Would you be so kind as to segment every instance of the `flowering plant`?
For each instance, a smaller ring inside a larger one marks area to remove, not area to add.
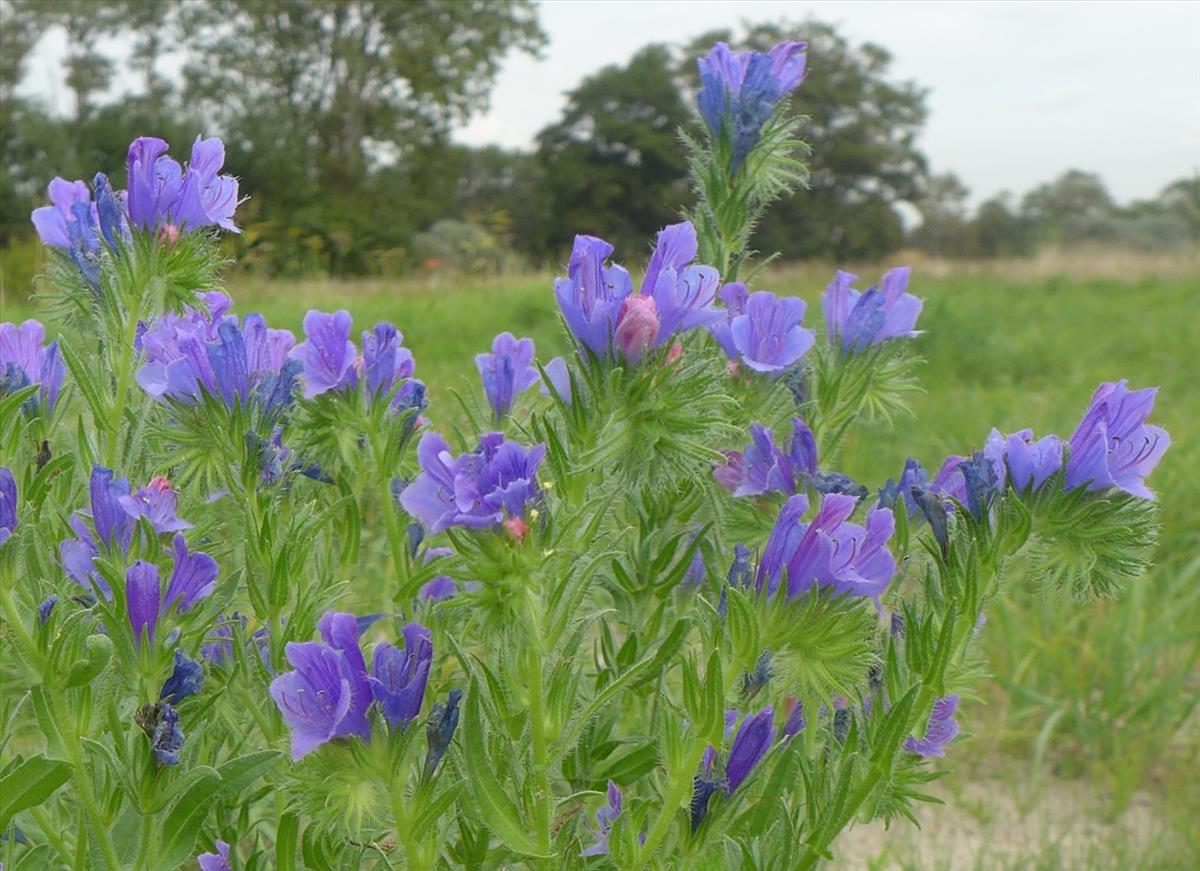
[[[0,325],[0,571],[8,732],[0,765],[0,857],[17,867],[202,869],[413,867],[813,867],[835,854],[837,836],[856,821],[913,817],[937,771],[928,760],[955,753],[962,699],[979,676],[972,652],[986,608],[1021,570],[1078,595],[1115,595],[1147,566],[1157,524],[1148,478],[1170,439],[1149,422],[1156,391],[1102,384],[1071,438],[994,431],[931,474],[914,458],[876,493],[837,469],[848,435],[862,422],[900,413],[913,386],[920,305],[904,269],[861,291],[840,271],[821,298],[825,330],[805,325],[806,303],[756,287],[749,233],[772,198],[804,177],[785,103],[804,78],[805,46],[787,42],[766,55],[718,46],[700,62],[702,138],[688,138],[699,203],[686,220],[661,230],[638,291],[606,241],[580,234],[552,293],[575,350],[543,361],[531,341],[503,331],[476,359],[481,383],[465,414],[430,407],[400,330],[384,321],[354,337],[351,313],[308,311],[300,341],[218,291],[217,232],[236,232],[237,180],[223,174],[221,141],[198,138],[185,168],[154,138],[130,145],[127,192],[56,179],[33,222],[54,255],[53,342],[39,322]]]

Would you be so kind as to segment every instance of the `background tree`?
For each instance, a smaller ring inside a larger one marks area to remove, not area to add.
[[[978,256],[991,257],[1008,257],[1030,253],[1034,240],[1028,223],[1013,208],[1011,195],[1004,192],[981,203],[971,223],[974,251]]]
[[[1052,182],[1041,185],[1026,194],[1021,203],[1022,214],[1033,226],[1038,238],[1045,242],[1068,243],[1109,240],[1117,235],[1112,223],[1116,210],[1115,205],[1102,180],[1097,174],[1071,168]]]
[[[625,66],[611,65],[586,79],[570,93],[562,118],[538,134],[537,161],[541,170],[546,205],[544,230],[529,248],[532,253],[562,258],[576,232],[596,235],[611,241],[633,261],[629,246],[645,247],[647,239],[664,225],[679,220],[678,209],[687,196],[685,155],[676,131],[691,118],[675,73],[677,66],[666,46],[654,43],[640,50]]]
[[[781,252],[785,258],[819,258],[843,261],[875,258],[899,247],[903,241],[903,224],[895,205],[917,198],[928,163],[915,142],[926,117],[926,91],[912,81],[893,81],[889,76],[891,54],[873,42],[854,46],[830,24],[811,20],[797,24],[757,24],[735,37],[729,29],[707,33],[690,42],[684,52],[683,71],[692,87],[696,84],[695,58],[721,39],[738,48],[766,50],[786,38],[808,42],[808,75],[792,102],[793,111],[804,118],[799,134],[811,145],[809,187],[774,205],[754,238],[757,249]]]
[[[920,223],[911,234],[911,243],[923,250],[945,256],[965,257],[972,253],[972,235],[968,220],[967,198],[970,192],[953,173],[931,175],[925,178],[914,204],[921,217]]]

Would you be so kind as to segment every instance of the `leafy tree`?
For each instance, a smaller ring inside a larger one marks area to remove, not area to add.
[[[1033,241],[1028,223],[1013,209],[1010,194],[1002,193],[980,204],[971,223],[975,254],[986,257],[1007,257],[1030,253]]]
[[[943,256],[962,257],[971,255],[971,232],[968,225],[966,201],[969,191],[955,175],[948,173],[928,176],[924,181],[915,205],[921,216],[921,222],[911,235],[911,242],[922,250]]]
[[[691,118],[674,72],[676,67],[668,48],[654,43],[640,50],[626,66],[610,65],[586,79],[571,92],[562,118],[538,134],[537,160],[543,174],[546,203],[543,231],[533,240],[523,240],[533,252],[562,260],[576,232],[600,236],[627,252],[630,246],[644,246],[649,237],[664,225],[678,220],[678,208],[687,195],[685,153],[677,136],[677,129]]]
[[[1112,240],[1116,234],[1112,221],[1116,213],[1116,207],[1102,180],[1097,174],[1071,169],[1052,182],[1041,185],[1027,193],[1022,200],[1021,207],[1022,214],[1034,227],[1038,239],[1045,242],[1064,243]]]
[[[748,26],[737,40],[730,30],[714,31],[697,38],[686,48],[683,72],[694,88],[696,82],[695,59],[719,39],[741,48],[767,49],[788,38],[808,42],[808,75],[792,101],[793,110],[804,118],[799,134],[811,145],[809,187],[774,205],[755,236],[755,246],[766,252],[779,250],[786,258],[872,259],[898,247],[903,241],[903,226],[895,205],[918,197],[927,164],[915,141],[926,118],[925,91],[912,81],[893,81],[889,76],[891,54],[873,42],[854,46],[830,24],[810,20],[800,24],[760,24]]]

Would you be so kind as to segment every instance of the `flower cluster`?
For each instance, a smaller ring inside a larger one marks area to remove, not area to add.
[[[403,336],[392,323],[381,322],[370,332],[362,332],[362,357],[358,356],[354,343],[350,339],[352,318],[344,309],[330,314],[310,309],[302,322],[306,340],[290,350],[290,357],[301,364],[305,399],[312,399],[326,393],[348,393],[357,389],[361,380],[370,401],[388,401],[390,410],[398,413],[413,409],[420,411],[425,405],[425,385],[414,377],[415,362],[411,351],[402,345]]]
[[[793,433],[789,452],[785,454],[775,443],[771,429],[757,423],[750,426],[751,444],[742,452],[726,451],[727,461],[714,469],[714,478],[736,497],[754,496],[772,492],[791,494],[796,492],[797,484],[817,473],[817,450],[813,433],[801,418],[793,418]]]
[[[289,330],[268,328],[261,315],[252,312],[239,322],[237,317],[227,313],[233,302],[224,293],[216,292],[201,294],[202,307],[190,308],[180,315],[166,315],[152,325],[139,329],[135,347],[146,359],[137,376],[138,383],[152,397],[191,405],[206,395],[217,398],[229,408],[256,406],[267,420],[275,417],[291,403],[301,363],[287,358],[296,341]]]
[[[145,487],[131,493],[128,479],[116,477],[111,470],[95,465],[90,480],[90,522],[88,513],[75,512],[68,521],[76,537],[62,541],[59,547],[60,561],[69,578],[88,592],[112,599],[112,590],[96,569],[95,560],[105,551],[128,555],[134,529],[139,519],[145,518],[157,534],[175,533],[172,542],[173,564],[166,590],[162,590],[158,566],[153,563],[137,560],[126,572],[126,600],[128,616],[137,638],[146,630],[151,640],[160,615],[174,605],[177,611],[184,612],[213,592],[218,572],[217,563],[205,553],[190,551],[180,531],[191,526],[176,515],[177,496],[165,478],[155,478]]]
[[[1009,484],[1017,491],[1038,490],[1065,466],[1065,489],[1085,488],[1092,491],[1118,489],[1140,499],[1154,499],[1154,494],[1144,483],[1171,443],[1166,430],[1146,422],[1153,408],[1157,388],[1129,390],[1127,381],[1102,383],[1093,396],[1091,404],[1067,444],[1054,434],[1035,440],[1030,428],[1006,435],[993,428],[982,450],[971,456],[949,455],[928,487],[929,492],[967,506],[978,518],[992,498]],[[924,488],[925,472],[911,459],[897,489],[908,502]]]
[[[728,135],[731,149],[729,170],[735,173],[759,141],[765,124],[770,120],[779,102],[803,81],[806,62],[806,44],[802,42],[782,42],[767,53],[753,51],[733,52],[726,43],[719,42],[698,63],[701,86],[696,98],[700,113],[713,138]]]
[[[589,236],[576,236],[568,267],[568,277],[555,280],[555,295],[564,318],[577,342],[597,357],[608,358],[618,351],[628,362],[637,363],[647,351],[660,347],[680,333],[711,325],[723,316],[714,304],[719,278],[715,268],[693,264],[698,250],[695,228],[688,221],[666,227],[658,235],[656,248],[647,267],[640,293],[634,296],[629,273],[619,265],[605,265],[614,248],[608,242]]]
[[[160,238],[170,244],[181,234],[216,226],[232,232],[240,232],[232,220],[238,204],[238,181],[231,176],[219,174],[224,162],[224,145],[219,138],[204,139],[198,136],[192,148],[190,161],[185,168],[166,154],[169,146],[163,139],[139,137],[130,144],[127,155],[128,191],[115,191],[104,173],[95,174],[92,192],[83,180],[68,181],[58,177],[49,184],[47,192],[51,205],[36,208],[30,217],[44,244],[68,253],[93,291],[100,291],[100,255],[103,245],[116,254],[130,238],[132,229],[160,233]]]
[[[749,293],[744,283],[730,283],[721,288],[718,295],[726,305],[725,318],[711,325],[710,330],[732,363],[738,363],[776,379],[797,363],[815,342],[813,331],[801,327],[807,304],[797,297],[781,297],[767,291]]]
[[[124,198],[130,225],[143,230],[154,231],[171,227],[170,233],[190,232],[214,225],[235,233],[240,231],[232,221],[238,203],[238,181],[232,176],[219,174],[225,159],[224,143],[218,138],[196,137],[186,169],[166,154],[170,146],[164,140],[152,137],[139,137],[131,143],[127,154],[128,189]]]
[[[360,623],[354,615],[328,611],[318,622],[322,642],[287,643],[285,653],[293,669],[274,679],[269,691],[292,733],[292,757],[298,760],[328,741],[353,735],[369,741],[371,730],[368,708],[376,701],[390,728],[402,730],[420,713],[433,654],[429,630],[413,622],[405,627],[403,651],[384,641],[374,648],[370,675],[359,645]]]
[[[839,342],[846,352],[860,352],[871,346],[894,338],[919,336],[915,326],[923,306],[922,300],[906,292],[911,270],[907,267],[888,270],[879,286],[870,288],[864,293],[853,289],[857,276],[840,270],[821,297],[828,337],[831,344]]]
[[[400,493],[399,500],[404,509],[422,522],[432,535],[454,526],[485,528],[499,524],[507,518],[520,520],[524,518],[527,505],[538,497],[537,470],[545,455],[546,449],[544,443],[526,447],[497,432],[482,435],[475,451],[454,458],[443,437],[432,431],[423,436],[417,448],[417,455],[423,472]]]
[[[808,524],[799,522],[810,506],[805,495],[793,495],[785,503],[771,532],[758,567],[755,583],[758,592],[773,596],[779,588],[786,572],[787,598],[794,599],[816,586],[828,588],[838,594],[866,597],[878,601],[889,585],[896,569],[895,559],[887,546],[894,532],[894,516],[888,508],[873,508],[868,511],[865,527],[848,522],[858,502],[853,496],[832,493],[824,496],[816,514]]]
[[[32,413],[42,410],[47,414],[52,413],[65,377],[65,367],[59,352],[57,340],[45,344],[45,328],[38,320],[30,319],[19,325],[11,322],[0,323],[0,397],[32,385],[38,385],[37,394],[25,403],[25,410]]]
[[[711,796],[720,790],[731,796],[745,781],[770,749],[775,740],[774,711],[770,705],[758,713],[742,718],[725,760],[722,773],[717,770],[718,754],[716,748],[709,746],[703,756],[700,769],[694,779],[690,810],[692,831],[697,831],[706,817]],[[731,709],[725,713],[725,729],[727,739],[741,715],[737,709]]]

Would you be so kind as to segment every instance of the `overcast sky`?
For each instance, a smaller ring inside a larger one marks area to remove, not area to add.
[[[830,0],[544,0],[540,18],[550,41],[539,60],[516,54],[506,58],[488,109],[454,136],[462,143],[529,147],[537,131],[560,116],[568,89],[605,65],[625,62],[648,41],[681,43],[705,31],[747,20],[801,20],[810,16],[833,22],[852,42],[874,41],[893,52],[892,75],[929,87],[929,117],[920,143],[934,171],[953,171],[968,185],[975,203],[1003,189],[1021,193],[1071,167],[1100,173],[1119,202],[1152,196],[1168,182],[1200,171],[1200,2],[881,2]],[[70,103],[60,78],[65,41],[56,34],[45,39],[33,56],[23,91],[48,97],[65,110]]]
[[[1106,2],[802,2],[798,0],[682,0],[662,2],[643,0],[546,0],[540,16],[550,40],[541,60],[514,55],[505,62],[489,110],[457,135],[459,142],[528,146],[537,131],[561,113],[565,93],[582,78],[608,64],[625,62],[649,41],[682,42],[695,35],[743,20],[802,20],[810,15],[833,23],[854,42],[873,41],[893,52],[893,74],[929,87],[929,117],[920,143],[935,171],[953,171],[968,185],[976,202],[1004,189],[1019,193],[1072,167],[1099,172],[1119,201],[1151,196],[1172,180],[1200,171],[1200,3]]]

